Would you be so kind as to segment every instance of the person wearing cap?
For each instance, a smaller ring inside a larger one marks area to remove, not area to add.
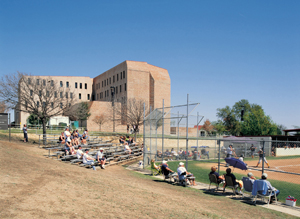
[[[162,161],[161,166],[162,173],[166,176],[167,176],[171,173],[173,173],[175,172],[171,170],[168,166],[167,161]]]
[[[259,155],[259,160],[256,166],[254,167],[258,167],[258,166],[262,160],[263,158],[264,160],[264,161],[267,165],[269,169],[270,167],[270,166],[266,159],[265,154],[265,153],[262,148],[261,148],[258,153]]]
[[[82,147],[80,146],[78,146],[78,151],[77,149],[76,154],[78,159],[82,159],[84,153],[82,151]]]
[[[98,163],[100,163],[100,165],[101,169],[105,169],[105,164],[106,160],[104,156],[103,149],[104,148],[100,148],[96,155],[96,160],[97,158]]]
[[[181,162],[179,164],[179,168],[178,166],[177,171],[179,178],[179,180],[183,180],[186,179],[186,176],[189,175],[193,176],[193,174],[189,173],[184,166],[184,164],[185,163]],[[194,179],[190,179],[188,180],[189,182],[192,186],[196,186],[195,180]]]
[[[254,158],[254,154],[256,149],[256,147],[252,144],[250,148],[252,160]]]
[[[76,154],[76,152],[74,148],[71,143],[71,139],[67,139],[66,143],[65,144],[65,148],[66,152],[67,152],[72,155]]]
[[[280,192],[280,191],[276,189],[276,188],[271,185],[271,184],[267,179],[268,176],[267,173],[263,173],[261,179],[265,181],[267,183],[268,189],[269,191],[270,189],[272,191],[271,195],[272,193],[271,197],[270,204],[274,201],[272,200],[275,200],[275,194],[276,192],[276,197],[278,197],[278,196]]]
[[[249,179],[252,183],[252,186],[253,184],[256,179],[252,173],[250,171],[247,175]]]
[[[225,179],[223,175],[221,177],[218,172],[215,171],[218,169],[214,166],[211,167],[211,172],[208,174],[214,174],[216,176],[218,184],[223,183]]]
[[[84,154],[83,157],[83,163],[85,164],[92,165],[93,170],[96,170],[96,167],[95,169],[94,162],[96,160],[88,155],[89,150],[87,149],[86,149]]]

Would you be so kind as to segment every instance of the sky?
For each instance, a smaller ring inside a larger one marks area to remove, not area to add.
[[[35,0],[0,0],[0,76],[14,73],[18,71],[35,75],[72,76],[85,76],[94,77],[126,60],[143,61],[167,69],[171,79],[171,105],[186,104],[187,93],[191,103],[199,102],[200,104],[195,111],[211,121],[216,121],[217,108],[232,106],[241,99],[246,99],[251,103],[259,104],[275,123],[285,125],[288,129],[300,125],[299,104],[300,85],[300,1],[295,0],[283,1],[272,0],[260,1],[225,1],[221,0],[209,1],[193,0],[187,1],[171,0],[123,0],[117,1],[85,0]]]

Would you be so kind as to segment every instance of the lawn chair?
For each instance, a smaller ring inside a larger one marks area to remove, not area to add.
[[[219,184],[217,180],[217,178],[215,174],[208,174],[210,182],[209,187],[209,189],[210,191],[210,187],[212,183],[216,184],[216,190],[218,190],[219,186]]]
[[[269,189],[268,188],[267,184],[265,180],[255,180],[253,185],[252,194],[255,198],[254,204],[256,205],[256,203],[257,197],[261,197],[264,202],[264,198],[268,198],[268,203],[267,201],[268,207],[271,199],[271,197],[274,193],[275,199],[275,203],[277,203],[277,201],[276,192]]]
[[[253,184],[251,180],[247,177],[243,177],[242,179],[243,183],[243,198],[244,200],[244,195],[245,191],[246,193],[250,193],[250,200],[253,196],[252,195]]]
[[[233,183],[232,178],[230,176],[224,175],[225,177],[225,181],[226,185],[224,186],[223,193],[225,192],[226,187],[231,188],[233,190],[233,194],[236,195],[235,188],[236,188]]]
[[[161,169],[159,169],[155,168],[155,162],[151,162],[151,172],[152,176],[157,175],[158,175],[162,174]]]

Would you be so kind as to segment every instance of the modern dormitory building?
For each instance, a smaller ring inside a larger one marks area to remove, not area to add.
[[[165,106],[170,106],[170,78],[167,70],[147,63],[148,62],[129,61],[125,61],[94,78],[86,77],[60,76],[41,76],[41,78],[56,80],[60,86],[70,87],[70,89],[75,93],[71,94],[76,96],[77,101],[90,101],[90,111],[91,115],[86,122],[86,125],[89,130],[99,130],[99,126],[94,122],[94,118],[98,115],[103,114],[107,116],[111,109],[112,101],[111,94],[113,90],[115,94],[114,101],[118,104],[125,104],[129,98],[142,99],[150,107],[153,109],[162,107],[163,99]],[[17,110],[15,110],[15,120],[16,124],[25,124],[28,116],[28,114]],[[107,131],[112,131],[112,120],[107,120],[100,129]],[[120,123],[116,125],[116,130],[121,131],[126,130],[126,124],[121,125]]]

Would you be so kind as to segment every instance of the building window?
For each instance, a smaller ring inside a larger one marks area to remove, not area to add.
[[[113,83],[115,83],[115,76],[113,76]]]
[[[30,96],[33,96],[33,90],[30,90]]]
[[[37,101],[37,107],[39,107],[39,101]]]
[[[68,92],[66,92],[65,97],[68,98]]]
[[[55,81],[51,80],[51,86],[54,86],[54,82]]]
[[[37,85],[39,85],[39,79],[36,80]]]
[[[31,84],[31,80],[32,79],[28,78],[28,84]]]
[[[106,80],[104,80],[104,86],[106,86]]]
[[[119,79],[118,75],[119,76],[117,73],[117,82]]]
[[[50,95],[49,91],[46,91],[46,96],[49,97]]]
[[[27,101],[25,101],[25,108],[27,111],[28,104],[27,106]]]
[[[81,93],[79,93],[79,99],[81,99]]]
[[[44,78],[43,82],[43,86],[46,86],[46,80]]]
[[[105,81],[107,81],[106,83],[108,86],[108,79]]]
[[[116,94],[118,94],[118,87],[116,85]]]
[[[51,108],[54,108],[54,104],[55,103],[51,102]]]
[[[57,91],[54,92],[54,97],[57,98]]]
[[[120,84],[120,94],[122,92],[122,88]]]
[[[107,97],[109,97],[109,90],[107,90]]]
[[[62,109],[63,108],[63,104],[61,102],[60,104],[60,108]]]
[[[60,87],[63,87],[63,83],[64,82],[60,81]]]
[[[67,80],[66,85],[66,87],[69,88],[69,82]]]
[[[109,78],[109,84],[111,84],[111,78]]]
[[[126,83],[124,85],[124,91],[126,91],[127,90]]]
[[[123,71],[123,79],[125,79],[125,71]]]
[[[78,86],[77,82],[75,82],[75,88],[79,87]]]
[[[40,98],[42,95],[42,91],[40,89],[39,94]]]
[[[43,105],[42,105],[44,109],[46,106],[46,102],[43,102]]]
[[[205,136],[205,131],[202,131],[200,132],[201,136]]]
[[[120,79],[122,79],[122,71],[120,74]]]
[[[71,107],[71,103],[69,103],[69,107]]]
[[[85,83],[85,89],[87,89],[87,83]]]
[[[96,84],[96,91],[98,88],[98,84]]]
[[[87,99],[90,100],[90,94],[87,94]]]
[[[106,96],[106,90],[105,92],[105,98]]]
[[[103,80],[102,82],[102,88],[103,86]]]
[[[60,98],[63,98],[63,92],[60,92]]]
[[[73,99],[73,93],[70,93],[70,98]]]
[[[80,83],[80,89],[82,89],[82,83]]]

